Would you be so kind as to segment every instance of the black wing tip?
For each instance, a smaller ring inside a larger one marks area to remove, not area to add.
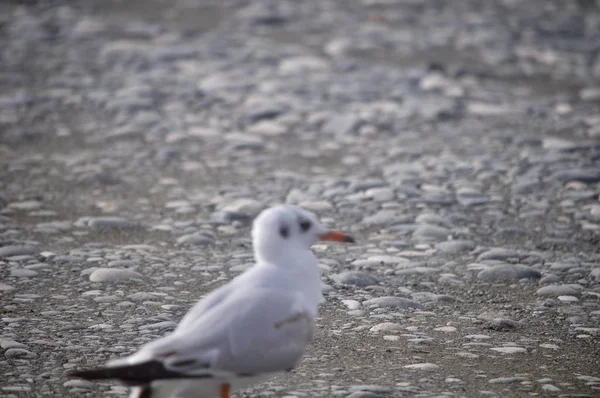
[[[88,380],[93,380],[106,378],[108,377],[102,377],[106,375],[106,369],[100,368],[95,369],[89,369],[75,370],[67,373],[67,377],[72,378],[78,378]]]

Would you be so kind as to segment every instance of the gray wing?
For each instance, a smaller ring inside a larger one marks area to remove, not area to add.
[[[153,344],[151,357],[160,358],[165,367],[172,371],[193,375],[208,373],[215,375],[239,374],[246,375],[284,371],[295,367],[300,360],[313,334],[314,323],[311,311],[306,305],[302,295],[281,290],[265,289],[255,289],[241,294],[234,294],[209,309],[201,316],[188,324],[186,328],[162,340],[160,344]]]

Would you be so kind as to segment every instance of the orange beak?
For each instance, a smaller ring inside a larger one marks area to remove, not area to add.
[[[339,231],[332,230],[322,235],[320,235],[320,239],[326,241],[334,241],[350,243],[354,243],[356,241],[352,237],[346,234]]]

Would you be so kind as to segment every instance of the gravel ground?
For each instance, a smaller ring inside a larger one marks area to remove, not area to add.
[[[6,397],[69,396],[125,396],[126,388],[109,383],[93,384],[64,377],[69,369],[94,366],[135,351],[141,344],[169,333],[195,300],[251,265],[250,220],[265,206],[286,201],[318,213],[325,224],[350,232],[358,239],[355,246],[320,244],[314,248],[321,261],[326,294],[313,343],[300,368],[247,391],[252,397],[382,397],[535,396],[600,397],[600,1],[458,1],[378,0],[346,1],[241,0],[55,1],[0,2],[0,393]]]

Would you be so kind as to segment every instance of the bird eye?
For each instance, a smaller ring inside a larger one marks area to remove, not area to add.
[[[309,230],[311,226],[311,222],[307,220],[302,220],[299,225],[302,232],[305,232]]]
[[[289,234],[289,230],[287,226],[281,226],[279,232],[281,237],[285,238],[284,239],[288,238]]]

